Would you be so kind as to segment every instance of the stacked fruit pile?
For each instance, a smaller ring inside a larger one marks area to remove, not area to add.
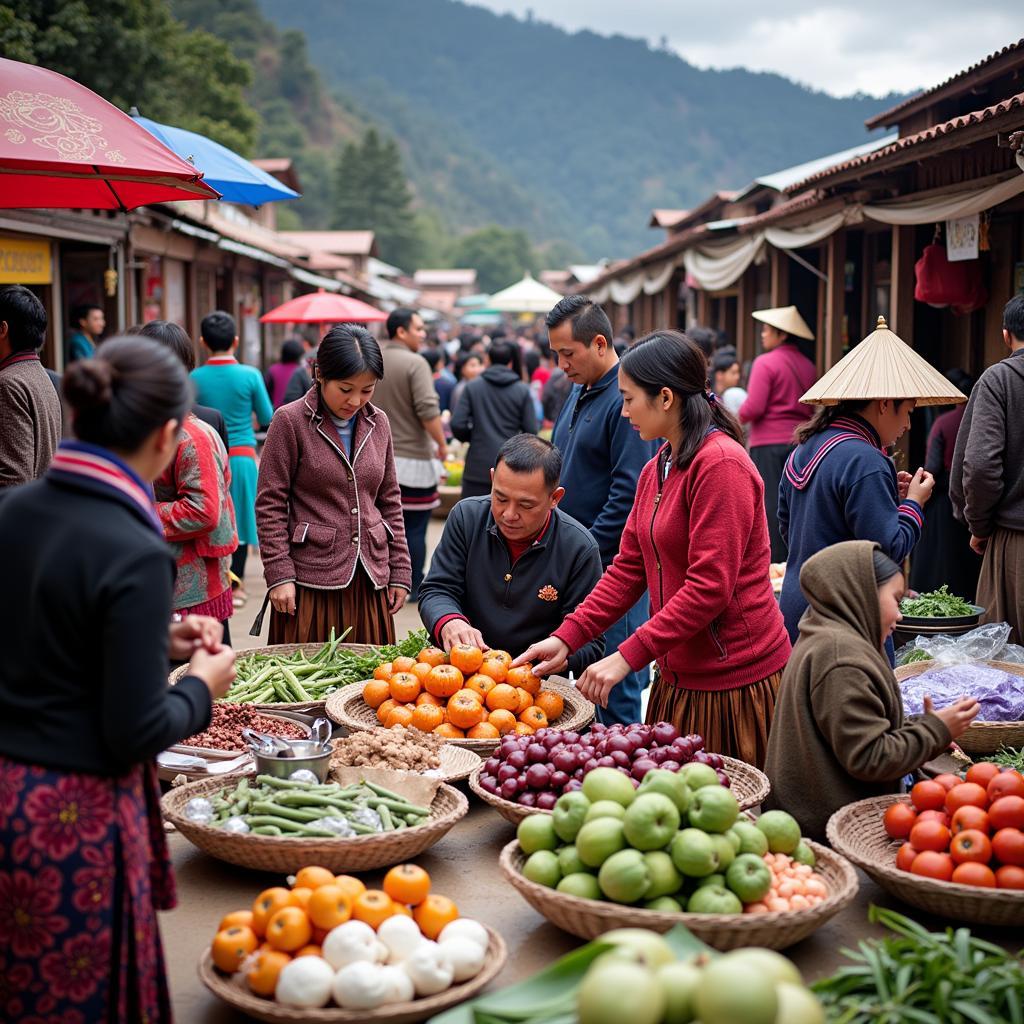
[[[702,738],[696,735],[682,736],[673,723],[661,722],[653,725],[643,724],[605,726],[597,722],[586,735],[549,728],[539,731],[532,737],[505,736],[493,756],[485,762],[479,778],[480,787],[487,792],[527,807],[551,810],[560,794],[580,790],[584,774],[599,767],[616,769],[638,786],[648,773],[656,769],[674,772],[692,762],[710,767],[718,781],[725,787],[731,785],[720,755],[704,752]]]
[[[511,668],[512,657],[507,651],[489,650],[485,653],[475,646],[455,645],[447,656],[440,648],[426,647],[415,657],[400,657],[376,667],[373,679],[364,683],[363,697],[385,727],[408,726],[450,738],[497,739],[508,732],[527,737],[558,719],[565,711],[562,696],[551,690],[544,690],[529,664]]]
[[[1024,890],[1024,776],[1014,770],[1001,770],[998,765],[985,762],[971,765],[964,781],[952,773],[916,783],[911,790],[911,803],[893,803],[884,814],[884,827],[890,837],[904,841],[895,858],[897,867],[923,877],[981,887]]]
[[[581,791],[566,793],[556,801],[552,815],[533,814],[521,821],[516,838],[527,857],[522,870],[528,879],[573,896],[642,906],[657,911],[715,914],[760,913],[811,908],[829,895],[823,879],[813,872],[814,854],[802,839],[797,821],[783,811],[769,811],[754,823],[739,817],[739,805],[730,790],[720,785],[714,768],[694,761],[675,772],[658,769],[647,772],[637,788],[617,770],[601,766],[585,774]]]
[[[213,964],[224,973],[244,972],[251,992],[286,1005],[313,1008],[333,1002],[342,1008],[366,1010],[436,994],[476,976],[484,967],[490,940],[486,929],[476,921],[460,917],[456,905],[447,897],[430,893],[430,875],[417,865],[406,864],[393,867],[384,878],[382,890],[368,890],[355,876],[335,876],[326,868],[309,866],[297,872],[291,888],[275,887],[262,891],[251,908],[226,915],[210,947]]]

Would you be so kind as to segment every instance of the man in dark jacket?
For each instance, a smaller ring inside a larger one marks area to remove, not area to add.
[[[553,445],[533,435],[519,434],[506,441],[497,454],[491,495],[462,499],[452,510],[420,591],[419,614],[430,635],[447,650],[459,643],[519,651],[548,636],[587,595],[601,577],[600,554],[595,540],[580,524],[557,508],[565,492],[558,484],[562,457]],[[568,668],[577,674],[603,656],[604,642],[598,638],[569,658]]]
[[[635,497],[640,471],[657,452],[657,443],[643,441],[622,414],[622,399],[617,385],[619,357],[610,341],[613,327],[603,309],[585,295],[570,295],[559,301],[546,317],[550,344],[573,387],[555,423],[552,439],[563,455],[562,481],[566,491],[563,508],[590,531],[599,546],[603,566],[607,569],[618,552],[621,536]],[[607,708],[598,710],[602,721],[627,723],[641,721],[641,694],[651,680],[648,667],[629,673],[611,692]],[[646,593],[604,636],[607,649],[614,650],[649,619],[649,605]]]
[[[537,433],[538,425],[532,395],[519,370],[519,350],[515,342],[497,341],[492,344],[487,354],[489,366],[479,377],[467,384],[452,415],[450,425],[454,438],[470,442],[463,475],[462,497],[485,495],[490,491],[490,477],[498,450],[507,439],[520,432]]]
[[[950,476],[950,497],[955,515],[971,529],[971,548],[983,558],[977,592],[977,603],[987,609],[982,622],[1007,622],[1012,626],[1011,642],[1024,643],[1024,441],[1019,428],[1024,418],[1024,296],[1016,296],[1004,307],[1002,338],[1012,354],[984,372],[973,389],[957,436]]]

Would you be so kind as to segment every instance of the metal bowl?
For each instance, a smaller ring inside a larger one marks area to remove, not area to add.
[[[273,756],[254,752],[257,773],[270,775],[278,778],[287,779],[297,770],[304,769],[311,771],[320,782],[326,782],[329,771],[332,751],[329,747],[324,751],[318,743],[310,741],[291,741],[290,745],[296,756],[291,757]]]

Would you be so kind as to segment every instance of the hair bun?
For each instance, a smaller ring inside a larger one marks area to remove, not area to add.
[[[108,407],[112,401],[115,370],[107,361],[100,357],[76,361],[70,365],[64,373],[63,382],[64,395],[70,406],[79,413]]]

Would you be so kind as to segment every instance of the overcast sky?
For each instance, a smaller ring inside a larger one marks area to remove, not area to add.
[[[531,9],[535,18],[572,30],[587,28],[599,33],[643,38],[657,45],[664,36],[670,47],[696,66],[774,71],[837,96],[861,91],[878,97],[892,91],[911,91],[936,84],[1024,35],[1024,6],[1020,0],[984,0],[972,5],[960,0],[863,0],[841,3],[776,0],[770,3],[739,0],[695,3],[691,0],[466,0],[472,4],[521,17]]]

